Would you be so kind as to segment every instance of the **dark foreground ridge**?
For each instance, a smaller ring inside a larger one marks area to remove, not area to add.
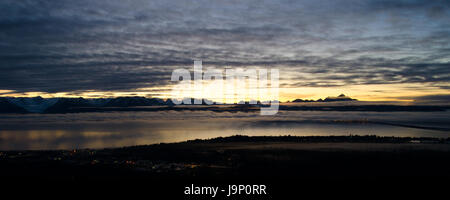
[[[219,184],[226,188],[228,184],[266,184],[270,193],[274,196],[287,195],[296,195],[299,191],[324,195],[320,192],[324,189],[331,191],[346,191],[348,187],[361,191],[383,186],[383,192],[390,186],[396,190],[401,186],[409,189],[423,185],[435,184],[450,181],[450,139],[426,138],[359,136],[298,137],[293,136],[267,137],[232,136],[205,140],[194,140],[180,143],[160,144],[96,150],[92,149],[37,151],[0,151],[0,166],[1,178],[3,182],[13,181],[22,187],[24,183],[32,183],[32,188],[47,183],[63,191],[76,189],[82,191],[90,188],[97,193],[99,185],[108,185],[106,193],[113,196],[115,192],[121,191],[148,192],[183,197],[184,187],[194,183],[206,185]]]
[[[35,178],[89,179],[116,178],[175,177],[183,178],[196,177],[242,177],[255,178],[260,176],[281,178],[304,177],[327,178],[331,177],[348,178],[353,177],[372,178],[380,176],[420,176],[450,176],[449,166],[450,156],[450,139],[432,138],[390,137],[368,136],[254,136],[238,136],[222,137],[204,140],[193,140],[179,143],[161,144],[96,150],[92,149],[34,151],[6,151],[0,152],[0,170],[10,172],[1,176],[27,176]],[[429,168],[434,170],[424,170],[419,167]]]

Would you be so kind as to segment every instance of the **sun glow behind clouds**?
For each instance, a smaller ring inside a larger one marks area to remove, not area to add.
[[[272,88],[268,88],[252,87],[251,81],[247,80],[234,80],[232,81],[222,80],[199,81],[204,85],[201,87],[194,87],[195,83],[190,84],[188,83],[182,83],[173,86],[173,90],[171,91],[170,96],[166,96],[165,98],[173,98],[181,100],[186,97],[192,97],[192,98],[209,100],[214,102],[229,103],[237,103],[243,101],[264,101],[279,100],[278,96]]]
[[[226,86],[217,81],[204,81],[204,87],[201,91],[190,88],[186,85],[170,86],[150,88],[142,88],[127,92],[123,91],[84,91],[55,93],[37,92],[32,92],[18,93],[12,90],[0,90],[0,96],[5,97],[31,97],[40,96],[44,98],[65,97],[75,98],[79,97],[88,98],[107,98],[123,96],[136,96],[153,97],[165,99],[176,98],[189,97],[201,99],[202,98],[217,102],[236,103],[239,101],[234,95],[239,94],[250,94],[245,97],[245,101],[254,100],[267,101],[272,100],[269,95],[263,95],[259,97],[260,93],[265,92],[254,88],[250,88],[247,84],[244,88],[236,88],[236,91],[230,90],[226,91]],[[414,101],[415,97],[431,95],[440,95],[445,94],[450,95],[450,92],[444,91],[438,87],[430,86],[425,86],[422,84],[419,83],[415,84],[391,84],[357,85],[337,87],[297,87],[293,88],[279,87],[279,101],[283,102],[290,101],[298,98],[305,99],[314,99],[325,98],[329,96],[336,96],[342,93],[361,101],[404,101],[409,102]],[[183,87],[183,93],[177,93],[173,91],[173,87]],[[224,92],[219,88],[222,88]]]

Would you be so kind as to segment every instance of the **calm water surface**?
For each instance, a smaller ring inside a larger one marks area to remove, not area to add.
[[[315,135],[321,136],[336,135],[362,135],[430,137],[450,137],[450,112],[366,112],[280,111],[276,116],[261,116],[257,113],[231,113],[227,112],[219,113],[207,111],[185,111],[181,112],[173,111],[165,111],[163,112],[119,112],[97,113],[57,114],[6,114],[0,115],[0,150],[51,149],[100,148],[115,147],[184,141],[198,138],[203,139],[241,134],[255,136],[269,135],[273,136],[284,135],[310,136]]]

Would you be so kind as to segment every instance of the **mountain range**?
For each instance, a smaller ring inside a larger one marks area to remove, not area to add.
[[[230,105],[229,107],[213,106],[176,106],[170,99],[166,100],[158,98],[134,97],[98,98],[43,98],[39,96],[37,97],[0,97],[0,113],[68,113],[91,112],[103,112],[138,111],[155,111],[172,110],[179,111],[184,110],[197,111],[201,111],[205,110],[218,112],[259,111],[259,106],[264,106],[266,102],[257,102],[257,105],[252,105],[247,102],[240,102],[240,104]],[[311,104],[307,105],[289,104],[284,104],[279,107],[280,110],[290,110],[294,111],[303,110],[307,111],[311,110],[318,111],[401,111],[444,111],[450,109],[450,106],[426,106],[412,105],[408,106],[398,105],[357,105]],[[336,97],[328,97],[324,99],[314,100],[306,100],[298,99],[291,102],[325,102],[348,101],[358,101],[342,94]],[[203,105],[208,105],[205,99],[202,102]],[[190,103],[194,103],[194,99],[191,99]],[[213,102],[217,105],[222,103]]]
[[[91,108],[112,107],[126,107],[147,106],[173,105],[172,100],[165,100],[157,98],[133,97],[102,98],[91,99],[85,98],[43,98],[39,96],[37,97],[0,97],[0,113],[59,113],[70,112],[71,109],[78,108],[86,108],[93,107]]]
[[[313,100],[303,99],[296,99],[291,102],[329,102],[346,101],[357,101],[357,99],[354,99],[347,96],[343,94],[340,95],[336,97],[328,97],[324,99]]]

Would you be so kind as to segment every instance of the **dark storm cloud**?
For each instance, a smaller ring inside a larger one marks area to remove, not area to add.
[[[450,17],[449,1],[233,1],[145,1],[141,0],[125,1],[118,0],[108,1],[70,1],[66,0],[44,1],[33,0],[27,1],[5,0],[0,2],[0,89],[20,91],[66,92],[87,90],[120,91],[170,84],[169,78],[172,70],[179,67],[191,67],[193,59],[203,59],[206,66],[244,66],[279,67],[284,80],[292,79],[292,86],[298,86],[297,81],[301,79],[300,85],[306,86],[393,83],[417,83],[440,84],[444,89],[449,81]],[[308,73],[307,79],[295,72]]]

